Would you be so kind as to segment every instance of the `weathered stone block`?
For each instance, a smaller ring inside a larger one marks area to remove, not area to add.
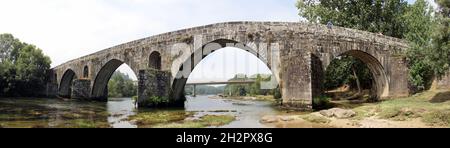
[[[410,90],[408,86],[409,82],[409,71],[407,67],[407,62],[405,58],[401,57],[391,57],[390,60],[390,65],[388,66],[389,70],[390,83],[389,84],[389,96],[387,97],[404,97],[409,95],[410,94]]]
[[[312,110],[312,101],[313,97],[312,82],[311,54],[305,53],[298,49],[296,50],[292,50],[287,56],[290,58],[286,61],[283,61],[284,65],[283,67],[284,71],[282,78],[282,83],[283,107],[286,108],[300,110]]]
[[[435,80],[434,80],[432,85],[432,89],[437,90],[448,90],[450,87],[450,74],[447,74],[439,78],[435,78]]]
[[[47,83],[46,86],[45,92],[44,92],[46,97],[48,97],[52,98],[57,97],[58,89],[58,84],[56,83]]]
[[[90,90],[91,82],[89,79],[78,79],[73,81],[71,98],[76,99],[88,99],[90,98],[91,88]]]

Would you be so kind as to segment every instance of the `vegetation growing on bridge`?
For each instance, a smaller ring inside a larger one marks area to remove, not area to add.
[[[416,91],[421,91],[427,89],[434,78],[442,76],[449,70],[450,60],[449,56],[450,52],[450,45],[449,41],[450,35],[450,31],[449,27],[450,21],[450,3],[445,0],[436,0],[440,7],[435,14],[425,0],[417,0],[414,4],[410,5],[404,0],[369,0],[365,1],[335,0],[331,1],[327,0],[316,3],[316,0],[298,0],[297,5],[299,10],[299,14],[310,22],[315,23],[327,24],[367,31],[408,40],[411,47],[404,56],[408,59],[410,71],[410,81]],[[351,76],[347,65],[354,65],[358,63],[353,59],[351,63],[343,62],[341,66],[336,66],[334,76],[328,79],[337,79],[341,84],[345,84],[345,82],[349,78],[337,78],[343,75]],[[356,72],[362,72],[359,66]]]
[[[49,70],[51,62],[50,58],[42,53],[42,50],[33,45],[22,42],[10,34],[0,34],[0,97],[29,97],[40,96],[42,95],[46,85],[47,71]]]

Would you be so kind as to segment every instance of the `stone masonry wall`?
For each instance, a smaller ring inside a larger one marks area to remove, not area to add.
[[[91,81],[87,79],[77,79],[72,82],[72,91],[71,98],[76,99],[85,99],[90,98],[91,88],[90,90]]]
[[[171,73],[152,69],[145,70],[141,70],[138,77],[139,81],[138,90],[138,107],[165,107],[184,106],[184,100],[180,101],[175,101],[172,97],[172,91],[170,83],[171,77]]]

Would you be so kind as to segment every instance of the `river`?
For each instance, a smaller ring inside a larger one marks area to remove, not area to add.
[[[134,105],[134,101],[130,98],[116,98],[111,99],[107,102],[91,102],[72,100],[50,99],[0,99],[0,127],[13,128],[73,128],[88,127],[138,128],[136,124],[128,120],[128,117],[142,112],[137,110]],[[266,115],[274,115],[278,113],[271,102],[234,100],[220,99],[213,99],[209,96],[198,96],[196,97],[188,97],[186,102],[184,111],[191,112],[195,112],[194,116],[213,115],[221,115],[226,114],[235,116],[236,120],[219,128],[263,128],[270,127],[259,122],[262,117]]]

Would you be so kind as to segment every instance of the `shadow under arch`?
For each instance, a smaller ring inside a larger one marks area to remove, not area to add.
[[[126,63],[116,59],[112,59],[105,64],[97,74],[93,83],[91,95],[92,95],[92,99],[100,101],[107,101],[108,97],[108,83],[114,73],[121,65],[126,64]],[[134,71],[132,72],[136,75]]]
[[[77,76],[75,72],[71,69],[67,69],[64,73],[61,79],[61,81],[59,87],[59,92],[58,96],[64,98],[69,98],[71,97],[72,89],[72,83],[74,79],[77,79]]]
[[[266,60],[254,49],[250,47],[243,43],[234,40],[224,39],[218,39],[211,42],[204,44],[201,49],[196,49],[193,54],[192,52],[190,57],[185,60],[176,73],[176,76],[172,84],[173,96],[175,100],[186,100],[185,93],[185,87],[189,77],[198,64],[204,59],[212,53],[218,50],[221,50],[227,47],[231,47],[243,50],[253,55],[266,65],[271,71],[272,75],[272,81],[268,82],[267,81],[267,85],[274,85],[274,90],[278,85],[278,83],[274,76],[273,70]]]
[[[350,50],[342,53],[338,56],[336,57],[345,56],[350,56],[355,58],[363,62],[367,67],[372,75],[373,79],[373,83],[372,90],[371,94],[374,99],[379,100],[385,98],[389,96],[389,80],[386,72],[380,61],[376,58],[370,54],[364,51],[358,50]],[[334,61],[337,58],[333,58]]]

